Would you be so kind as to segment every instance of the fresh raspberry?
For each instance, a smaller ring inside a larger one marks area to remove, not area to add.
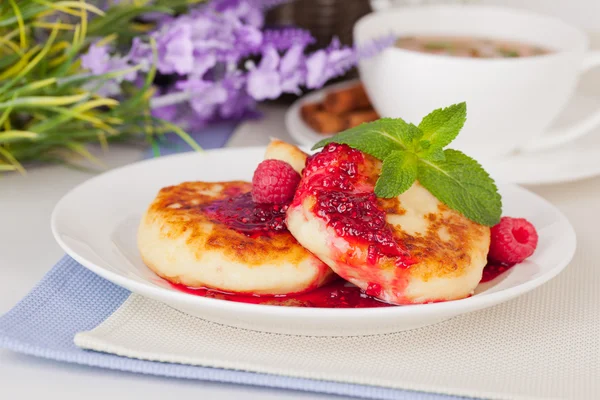
[[[283,204],[292,200],[296,189],[300,181],[300,175],[293,169],[291,165],[283,161],[270,159],[261,162],[258,166],[254,173],[253,180],[252,198],[257,203],[264,203]]]
[[[525,219],[521,218],[502,217],[500,223],[491,228],[491,242],[488,257],[490,260],[507,264],[513,264],[521,262],[533,254],[537,246],[538,240],[538,235],[534,226]]]

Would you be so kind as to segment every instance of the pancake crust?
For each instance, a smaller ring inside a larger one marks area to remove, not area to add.
[[[339,275],[371,294],[391,303],[400,304],[426,303],[458,299],[470,296],[481,279],[483,269],[486,264],[490,238],[490,228],[475,223],[441,203],[433,195],[417,182],[407,191],[393,199],[377,199],[378,207],[385,212],[385,221],[397,243],[403,245],[415,263],[409,266],[399,266],[397,257],[382,257],[373,263],[368,261],[368,245],[340,235],[327,222],[327,217],[319,216],[315,210],[316,198],[314,194],[299,191],[287,212],[287,223],[290,231],[300,243],[326,263]],[[380,172],[380,161],[364,154],[364,161],[358,166],[359,176],[357,187],[372,188]],[[308,165],[312,178],[317,174],[328,175],[327,169]],[[308,180],[304,173],[300,187]]]
[[[144,216],[138,230],[138,246],[145,263],[158,275],[172,282],[192,287],[206,287],[228,292],[267,294],[283,294],[300,292],[320,286],[332,275],[331,270],[301,246],[288,231],[275,232],[251,237],[230,228],[210,215],[205,208],[207,204],[251,191],[251,183],[239,181],[227,182],[187,182],[161,189]]]
[[[138,235],[138,245],[145,263],[160,276],[172,282],[194,287],[207,287],[229,292],[249,293],[268,295],[296,293],[313,289],[329,281],[334,275],[331,269],[300,245],[288,231],[272,232],[266,235],[247,235],[232,229],[215,218],[213,214],[206,211],[206,206],[214,202],[247,193],[252,189],[249,182],[235,181],[231,182],[188,182],[162,189],[148,209],[140,225]],[[289,163],[300,174],[303,169],[308,155],[295,146],[278,140],[272,140],[265,153],[265,159],[278,159]]]

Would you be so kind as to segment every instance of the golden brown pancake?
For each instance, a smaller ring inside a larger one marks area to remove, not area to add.
[[[284,224],[285,208],[271,205],[254,205],[250,197],[251,184],[243,181],[227,182],[187,182],[161,189],[143,217],[138,232],[138,246],[144,262],[158,275],[174,283],[194,287],[205,287],[231,292],[271,295],[303,292],[320,286],[331,278],[333,273],[326,265],[301,246],[286,229]],[[294,146],[276,141],[267,152],[267,156],[277,155],[278,159],[290,159],[296,166],[303,165],[307,156]]]
[[[339,275],[374,296],[395,304],[425,303],[458,299],[470,296],[481,279],[486,261],[490,238],[489,228],[475,223],[441,203],[418,182],[400,196],[390,199],[377,199],[373,193],[373,186],[379,176],[381,162],[346,146],[331,145],[307,163],[298,191],[287,212],[287,224],[290,231],[300,243],[326,263]]]

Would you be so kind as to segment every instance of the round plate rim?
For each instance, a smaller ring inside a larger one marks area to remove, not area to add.
[[[169,297],[183,304],[207,307],[218,307],[227,311],[250,312],[273,316],[281,315],[303,317],[342,317],[363,318],[387,316],[392,317],[438,315],[442,313],[452,313],[456,315],[474,310],[480,309],[506,301],[528,292],[547,282],[564,270],[574,256],[576,248],[576,235],[573,227],[565,215],[552,204],[540,196],[515,184],[507,183],[500,184],[512,190],[523,193],[548,206],[565,224],[568,230],[564,256],[556,262],[554,267],[542,275],[512,287],[482,296],[473,296],[463,299],[444,302],[393,307],[371,308],[319,308],[285,307],[273,305],[251,304],[202,297],[150,285],[130,279],[117,273],[108,270],[81,256],[62,239],[57,226],[64,210],[65,206],[71,196],[100,180],[146,164],[163,163],[198,155],[198,153],[189,152],[140,161],[107,171],[85,181],[68,191],[56,204],[51,215],[51,228],[53,236],[61,248],[76,261],[98,275],[126,289],[155,299]],[[212,153],[223,153],[257,151],[265,151],[265,145],[239,148],[224,148],[204,151]]]

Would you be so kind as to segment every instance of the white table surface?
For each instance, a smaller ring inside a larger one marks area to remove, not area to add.
[[[64,400],[73,399],[139,398],[149,399],[180,398],[193,395],[200,399],[276,399],[289,400],[312,399],[338,399],[342,397],[232,385],[146,376],[60,363],[0,350],[0,399],[40,399],[56,393]],[[31,169],[26,177],[8,175],[0,179],[0,220],[2,224],[0,231],[0,267],[3,275],[0,281],[0,315],[7,311],[30,290],[64,253],[52,238],[49,223],[50,215],[54,205],[69,189],[92,176],[88,173],[80,172],[61,167],[46,166]],[[530,188],[552,202],[569,216],[579,233],[588,233],[579,238],[580,247],[593,246],[596,239],[591,238],[589,226],[576,210],[597,210],[597,194],[600,187],[600,177],[562,185]],[[290,140],[284,128],[282,110],[275,108],[265,108],[265,119],[243,124],[229,142],[229,146],[242,146],[266,144],[270,135]],[[115,167],[133,162],[142,158],[142,150],[115,146],[110,152],[102,157],[108,166]],[[592,212],[593,217],[597,222],[597,214]]]
[[[267,389],[247,386],[155,377],[66,364],[23,355],[0,349],[0,399],[42,399],[56,395],[65,400],[118,399],[128,397],[132,399],[142,398],[146,400],[172,398],[270,400],[340,399],[341,397],[291,391]],[[26,177],[13,174],[0,178],[0,262],[0,314],[7,312],[41,279],[64,254],[52,237],[49,223],[52,210],[57,201],[69,190],[94,175],[58,166],[46,166],[31,169]],[[260,121],[250,122],[240,127],[232,139],[230,145],[239,146],[268,143],[268,136],[264,132],[279,132],[278,136],[284,139],[288,138],[284,131],[282,114],[279,110],[266,109],[266,118]],[[109,167],[121,166],[141,159],[143,151],[137,148],[115,146],[102,158]]]

